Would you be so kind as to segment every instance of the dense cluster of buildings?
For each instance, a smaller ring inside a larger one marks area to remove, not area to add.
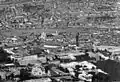
[[[44,28],[66,28],[89,27],[104,27],[115,27],[115,28],[119,27],[119,23],[118,25],[119,20],[116,19],[119,19],[119,3],[115,0],[114,1],[102,0],[98,1],[94,0],[78,0],[74,1],[68,0],[30,0],[1,0],[0,5],[0,12],[1,10],[0,17],[1,21],[0,22],[0,26],[4,28],[2,29],[11,29],[9,28],[16,29],[25,29]]]
[[[39,34],[39,38],[37,38],[34,35],[34,39],[23,41],[15,36],[2,41],[1,46],[1,54],[0,58],[1,62],[0,67],[1,80],[6,80],[21,81],[26,82],[31,81],[38,82],[43,80],[45,82],[71,82],[75,81],[76,82],[80,81],[87,82],[97,82],[95,81],[102,82],[110,82],[114,79],[111,79],[112,76],[110,74],[100,67],[98,62],[108,61],[112,61],[119,62],[120,60],[119,53],[119,47],[107,46],[98,46],[94,43],[90,45],[92,46],[88,48],[86,48],[80,44],[80,33],[74,34],[74,40],[68,38],[71,38],[64,32],[47,33],[43,32],[44,33]]]
[[[8,82],[6,81],[19,82],[77,82],[105,82],[120,81],[120,71],[119,73],[120,65],[120,46],[119,15],[120,17],[119,10],[119,1],[115,0],[0,0],[0,82],[3,81]]]

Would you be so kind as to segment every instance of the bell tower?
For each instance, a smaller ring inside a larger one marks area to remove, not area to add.
[[[79,47],[79,33],[80,32],[76,33],[76,46]]]

